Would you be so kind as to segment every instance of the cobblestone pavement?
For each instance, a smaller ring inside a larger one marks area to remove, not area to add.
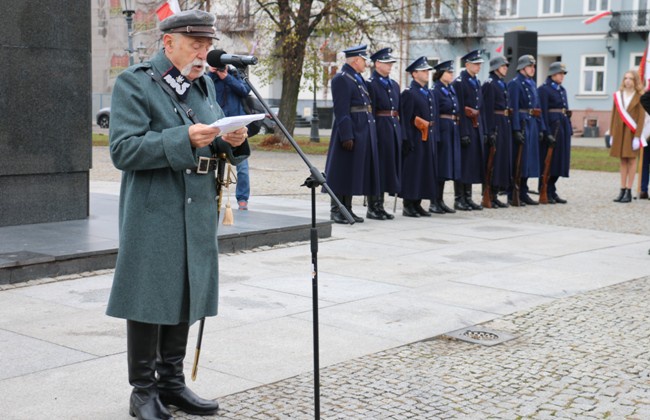
[[[486,323],[485,327],[514,334],[516,339],[491,347],[468,343],[441,336],[326,367],[321,369],[321,417],[325,419],[367,419],[438,418],[485,419],[553,418],[650,419],[650,331],[646,324],[648,317],[647,298],[650,294],[650,276],[610,287],[562,299]],[[572,170],[571,178],[559,180],[559,194],[570,201],[567,205],[541,206],[470,212],[467,216],[534,222],[626,233],[650,235],[650,225],[642,218],[650,207],[650,201],[638,200],[626,205],[611,202],[618,189],[618,174]],[[313,419],[313,375],[309,373],[221,398],[219,415],[211,418],[254,419]],[[299,187],[307,174],[302,162],[296,154],[256,152],[251,161],[252,194],[251,207],[255,205],[255,195],[272,195],[310,198],[308,190]],[[94,166],[90,180],[119,181],[119,173],[110,164],[106,148],[93,148]],[[320,169],[324,168],[324,156],[312,156],[312,162]],[[175,418],[200,419],[175,411]],[[448,190],[445,201],[452,202],[452,195]],[[356,197],[354,206],[361,205],[361,199]],[[478,190],[475,186],[474,198],[478,199]]]
[[[647,327],[648,311],[645,297],[650,296],[650,277],[559,300],[486,323],[484,327],[517,335],[514,340],[490,347],[460,341],[443,336],[393,349],[321,369],[321,417],[325,419],[437,419],[456,418],[479,419],[559,418],[574,419],[650,419],[650,331]],[[219,418],[244,419],[313,419],[313,374],[305,374],[220,399]],[[199,419],[177,411],[174,418]]]

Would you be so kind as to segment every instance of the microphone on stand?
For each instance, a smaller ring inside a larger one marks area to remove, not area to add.
[[[250,65],[254,65],[258,63],[258,59],[254,56],[242,55],[228,54],[222,50],[213,50],[208,53],[206,60],[209,65],[216,68],[223,68],[227,65],[230,64],[236,67],[244,67]]]

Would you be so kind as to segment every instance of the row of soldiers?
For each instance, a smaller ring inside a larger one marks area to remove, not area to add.
[[[453,212],[539,204],[529,196],[528,178],[539,178],[540,201],[544,203],[567,203],[557,194],[556,180],[569,175],[570,141],[572,132],[566,92],[562,84],[567,69],[557,61],[550,66],[548,79],[538,88],[534,80],[536,60],[530,54],[518,58],[516,77],[507,84],[504,79],[510,64],[504,56],[490,59],[490,77],[482,84],[477,77],[483,62],[483,50],[474,50],[460,58],[465,68],[455,79],[453,61],[444,61],[432,68],[424,55],[413,61],[405,70],[413,77],[410,86],[400,93],[400,85],[389,76],[395,59],[390,48],[384,48],[367,57],[367,45],[360,45],[344,50],[346,62],[331,83],[335,119],[326,164],[326,179],[332,190],[358,223],[365,220],[352,212],[352,197],[359,194],[367,197],[367,218],[385,220],[395,218],[384,209],[384,193],[401,197],[403,201],[403,216],[420,217]],[[443,201],[445,181],[453,181],[455,199],[453,209]],[[333,200],[330,219],[338,223],[348,223]],[[472,184],[482,185],[482,199],[477,203],[472,198]],[[369,60],[375,64],[371,78],[367,81],[362,77]],[[499,201],[498,192],[507,192],[508,202]],[[428,210],[422,206],[422,199],[431,201]],[[430,73],[433,69],[433,83],[429,88]]]

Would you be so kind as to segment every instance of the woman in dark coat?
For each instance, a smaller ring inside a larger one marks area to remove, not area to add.
[[[454,79],[454,73],[453,60],[440,63],[435,66],[436,72],[433,77],[434,83],[432,90],[438,111],[439,135],[440,140],[437,144],[437,169],[438,183],[437,200],[432,202],[429,211],[436,213],[455,213],[455,210],[447,206],[444,202],[443,197],[445,181],[450,180],[459,181],[461,172],[461,159],[459,122],[459,106],[455,90],[451,84]]]
[[[435,144],[437,140],[437,131],[434,123],[438,120],[433,96],[428,88],[429,73],[432,68],[424,56],[417,59],[407,67],[406,71],[412,74],[413,79],[409,88],[405,89],[401,95],[401,120],[405,130],[406,136],[403,141],[402,150],[404,155],[402,177],[402,183],[400,195],[403,199],[403,215],[409,217],[429,216],[432,214],[421,206],[422,199],[435,200],[436,194]],[[420,128],[416,127],[416,123]]]

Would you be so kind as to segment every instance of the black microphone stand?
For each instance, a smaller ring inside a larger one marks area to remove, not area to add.
[[[313,166],[303,151],[282,123],[272,111],[256,89],[251,83],[249,79],[246,71],[242,71],[242,79],[247,83],[268,114],[277,125],[307,166],[311,174],[302,185],[311,189],[311,222],[310,237],[312,268],[312,299],[314,370],[314,415],[315,419],[320,419],[320,392],[319,369],[319,342],[318,319],[318,267],[317,263],[318,245],[318,233],[316,227],[316,189],[319,185],[328,193],[350,225],[354,224],[354,220],[349,212],[335,195],[327,184],[323,173]]]

